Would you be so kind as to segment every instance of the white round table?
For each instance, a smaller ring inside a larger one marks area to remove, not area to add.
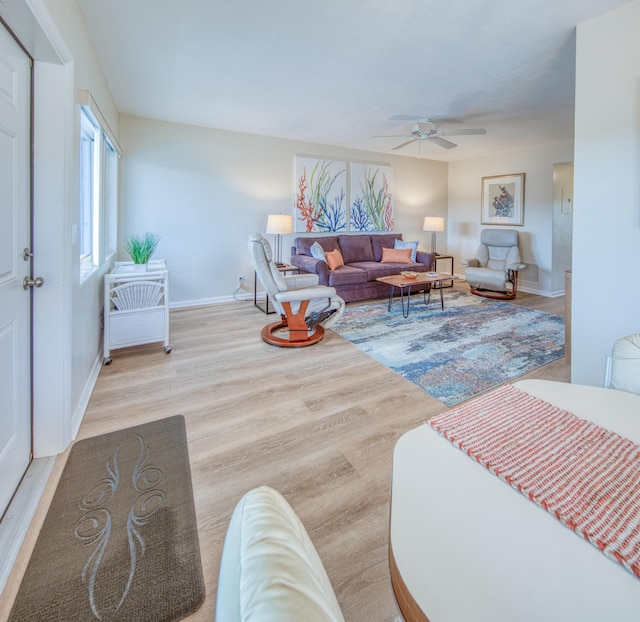
[[[533,503],[465,454],[426,424],[403,435],[394,449],[390,533],[390,563],[393,587],[406,622],[511,622],[636,621],[640,619],[640,580],[562,524],[546,511]],[[522,390],[640,444],[640,396],[613,390],[539,380],[525,380],[514,384]]]

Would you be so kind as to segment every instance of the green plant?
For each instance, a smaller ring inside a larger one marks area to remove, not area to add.
[[[137,235],[133,234],[128,236],[125,249],[135,264],[146,264],[155,251],[160,240],[159,236],[148,232],[142,235]]]

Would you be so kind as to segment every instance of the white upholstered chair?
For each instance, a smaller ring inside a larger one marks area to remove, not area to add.
[[[470,286],[471,292],[477,295],[493,298],[508,299],[515,298],[517,291],[518,272],[527,266],[521,262],[518,231],[511,229],[483,229],[481,233],[481,241],[474,258],[461,260],[462,265],[466,266],[465,277]]]
[[[636,394],[640,394],[640,334],[636,333],[617,340],[613,346],[611,355],[607,357],[605,367],[605,375],[604,384],[605,388],[609,388],[616,389]]]
[[[340,318],[345,308],[345,301],[336,294],[335,288],[318,284],[320,278],[315,274],[283,275],[275,264],[269,242],[258,232],[250,236],[248,246],[258,280],[273,303],[276,310],[281,316],[280,321],[265,326],[262,332],[263,340],[273,345],[284,346],[305,346],[315,344],[324,337],[324,327],[328,328]]]
[[[268,486],[261,486],[246,493],[235,507],[227,530],[220,564],[216,608],[216,622],[344,622],[344,618],[325,568],[302,522],[282,495]]]

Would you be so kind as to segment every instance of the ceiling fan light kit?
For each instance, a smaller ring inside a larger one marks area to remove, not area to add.
[[[412,128],[411,133],[417,135],[425,135],[426,138],[435,127],[435,126],[432,122],[428,121],[418,121]]]
[[[396,136],[409,138],[410,139],[392,148],[392,150],[398,150],[414,142],[424,140],[433,142],[443,148],[448,149],[456,148],[456,144],[445,138],[448,135],[477,135],[486,134],[485,128],[474,128],[454,130],[447,133],[442,130],[438,130],[436,124],[426,119],[419,119],[411,128],[410,134]]]

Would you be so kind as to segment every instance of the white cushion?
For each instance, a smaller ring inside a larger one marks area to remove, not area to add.
[[[396,239],[394,242],[394,249],[411,249],[411,262],[416,263],[417,258],[417,254],[419,243],[418,241],[404,241]]]
[[[612,351],[610,388],[617,389],[637,394],[640,394],[640,334],[634,334],[620,339],[615,342]]]
[[[324,250],[322,246],[316,241],[311,245],[310,250],[311,256],[326,263],[326,258]]]
[[[322,563],[303,525],[289,504],[278,492],[266,485],[247,492],[234,509],[226,537],[220,567],[215,620],[223,622],[344,622],[338,602]]]
[[[506,290],[506,271],[497,271],[485,268],[468,267],[465,272],[465,278],[470,285],[477,288],[500,292]]]

